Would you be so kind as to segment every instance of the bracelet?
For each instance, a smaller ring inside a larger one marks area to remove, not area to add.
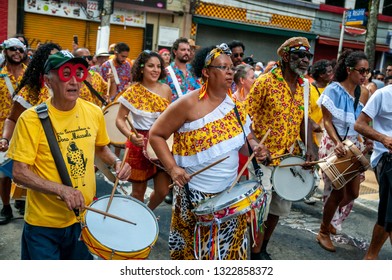
[[[121,162],[122,161],[118,158],[116,158],[113,164],[113,166],[114,168],[117,162]]]
[[[4,138],[0,138],[0,140],[4,140],[8,143],[6,144],[9,145],[9,140],[8,139],[3,137]]]

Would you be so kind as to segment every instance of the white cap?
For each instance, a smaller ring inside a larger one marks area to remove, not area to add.
[[[103,56],[110,56],[110,55],[106,49],[99,49],[96,53],[96,57]]]

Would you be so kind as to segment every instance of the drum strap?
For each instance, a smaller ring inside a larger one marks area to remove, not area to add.
[[[238,121],[241,126],[241,127],[243,131],[244,136],[248,146],[249,154],[249,155],[253,154],[253,151],[247,138],[245,134],[245,133],[240,117],[238,110],[236,105],[234,105],[234,110]],[[255,171],[255,174],[259,174],[260,166],[258,165],[256,160],[254,156],[252,159],[252,164]],[[267,165],[267,164],[266,160],[263,164]]]
[[[46,103],[42,103],[36,107],[36,111],[44,129],[45,134],[54,160],[61,179],[62,183],[67,186],[72,187],[72,183],[68,172],[56,138],[54,134],[52,125],[49,117],[48,110]],[[74,209],[75,216],[79,216],[79,209]]]
[[[102,103],[105,107],[106,106],[108,105],[108,101],[107,103],[106,101],[93,87],[87,80],[82,81],[84,82],[84,83],[88,88],[92,94],[96,96]]]

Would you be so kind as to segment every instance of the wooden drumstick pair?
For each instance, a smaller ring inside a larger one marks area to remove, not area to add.
[[[277,166],[279,167],[285,167],[300,166],[304,166],[315,165],[319,163],[326,162],[326,160],[320,160],[318,161],[314,161],[306,163],[297,163],[282,165]]]

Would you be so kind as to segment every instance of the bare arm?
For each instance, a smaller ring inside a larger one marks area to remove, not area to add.
[[[123,166],[121,166],[122,161],[117,158],[115,154],[112,153],[108,146],[96,146],[95,149],[95,153],[102,161],[108,165],[112,166],[115,168],[118,179],[122,180],[126,180],[129,176],[131,171],[131,168],[127,162],[125,162]]]
[[[17,183],[36,191],[41,192],[46,194],[50,194],[58,196],[67,204],[67,207],[71,210],[80,208],[83,209],[85,205],[84,198],[80,191],[70,186],[66,186],[62,184],[50,181],[40,177],[36,174],[30,170],[29,165],[18,161],[13,161],[13,180]]]
[[[333,125],[332,120],[332,114],[323,106],[321,106],[322,109],[324,126],[329,136],[335,144],[335,152],[338,157],[341,156],[345,155],[346,151],[341,141],[340,140],[338,135]]]
[[[149,133],[149,141],[157,156],[168,172],[172,179],[178,186],[182,186],[188,182],[191,179],[184,169],[180,168],[176,163],[166,142],[166,140],[188,120],[188,114],[192,109],[192,99],[188,96],[184,96],[168,107],[158,118],[153,125]]]
[[[16,122],[21,114],[26,110],[19,102],[13,102],[13,105],[12,105],[10,114],[5,121],[4,124],[2,136],[4,139],[0,140],[0,151],[3,152],[8,150],[8,145],[11,138],[14,130],[15,128]]]
[[[379,132],[372,128],[369,124],[370,123],[372,119],[366,114],[362,112],[359,116],[354,126],[354,129],[365,137],[376,141],[381,143],[388,149],[391,154],[392,152],[392,137],[386,135]]]
[[[120,107],[117,116],[116,121],[116,125],[117,127],[123,135],[127,137],[133,144],[139,147],[143,147],[144,145],[144,136],[141,134],[134,135],[134,134],[128,127],[126,122],[127,122],[126,118],[127,118],[130,112],[128,108],[127,108],[122,104],[120,104]]]

